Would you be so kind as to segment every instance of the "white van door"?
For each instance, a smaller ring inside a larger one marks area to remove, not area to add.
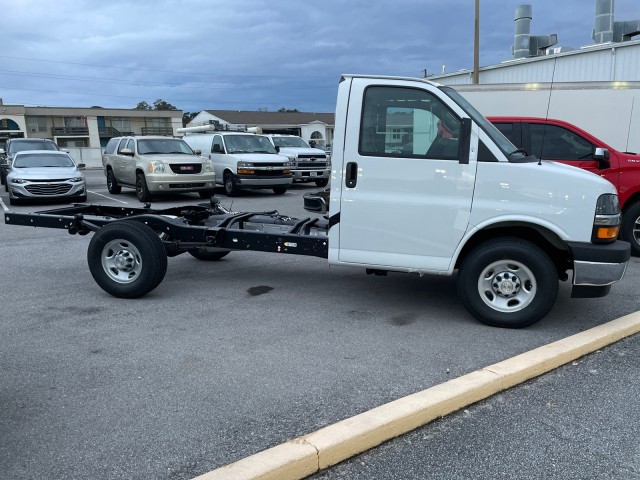
[[[427,84],[381,80],[372,86],[369,79],[354,78],[352,84],[348,109],[340,208],[338,261],[344,263],[436,272],[448,270],[453,254],[468,227],[474,188],[476,168],[477,134],[471,134],[471,122],[457,105],[447,106],[446,96],[435,87]]]

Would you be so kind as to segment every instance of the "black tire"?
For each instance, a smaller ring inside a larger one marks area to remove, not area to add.
[[[119,194],[121,191],[121,187],[119,186],[114,174],[112,170],[108,168],[107,173],[107,184],[108,190],[110,194]]]
[[[10,205],[19,205],[21,204],[20,200],[9,197],[9,201]]]
[[[640,256],[640,202],[636,202],[624,211],[622,221],[620,236],[621,239],[630,243],[631,245],[631,254],[635,256]]]
[[[198,249],[190,250],[188,253],[192,255],[196,259],[204,261],[218,261],[230,253],[230,250],[215,249],[213,248],[203,247]]]
[[[146,225],[133,221],[117,221],[103,227],[94,234],[90,242],[87,253],[87,258],[90,271],[94,279],[103,290],[116,297],[123,298],[138,298],[148,293],[157,287],[164,278],[167,268],[167,255],[163,244],[156,232]]]
[[[458,294],[465,307],[479,321],[491,326],[510,328],[520,328],[529,326],[542,319],[552,308],[557,296],[559,280],[557,270],[548,255],[533,243],[516,238],[493,239],[481,244],[468,254],[461,265],[457,280]]]
[[[215,191],[213,190],[206,190],[204,191],[199,191],[198,193],[200,198],[204,199],[208,199],[215,194]]]
[[[75,200],[76,203],[85,203],[87,200],[87,195],[82,195],[84,196],[79,197],[76,199]]]
[[[323,178],[325,179],[317,179],[316,178],[315,183],[317,187],[324,187],[328,185],[329,179]]]
[[[0,184],[2,185],[6,185],[6,177],[4,173],[0,173]]]
[[[224,190],[226,195],[232,197],[238,195],[238,189],[236,185],[234,180],[233,175],[227,172],[224,176]]]
[[[143,173],[137,173],[136,178],[136,196],[140,202],[148,202],[152,200],[152,196],[147,187],[146,181],[145,177]]]
[[[277,195],[282,195],[286,193],[287,189],[287,187],[285,186],[275,186],[277,187],[273,187],[273,192]]]

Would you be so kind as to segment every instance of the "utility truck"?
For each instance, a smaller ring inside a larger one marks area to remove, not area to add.
[[[357,75],[343,75],[338,88],[330,190],[326,204],[323,196],[317,195],[318,215],[297,219],[277,212],[231,212],[212,197],[208,203],[162,209],[83,205],[32,213],[5,212],[6,224],[68,229],[70,234],[93,234],[87,252],[89,268],[98,285],[114,296],[126,298],[142,297],[160,284],[167,269],[167,258],[187,252],[198,259],[213,261],[248,250],[323,257],[332,265],[358,267],[370,274],[400,272],[449,276],[457,272],[458,295],[469,312],[484,324],[505,327],[522,327],[533,324],[550,312],[559,291],[559,281],[571,279],[573,297],[602,297],[623,277],[630,254],[629,243],[617,239],[620,226],[620,210],[614,185],[596,175],[566,165],[538,160],[521,152],[454,90],[422,79]],[[406,138],[397,139],[401,126]]]

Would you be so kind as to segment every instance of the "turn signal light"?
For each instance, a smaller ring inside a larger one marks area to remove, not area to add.
[[[607,227],[597,227],[596,234],[596,238],[603,240],[612,240],[618,237],[620,226],[609,226]]]
[[[237,171],[238,174],[243,174],[248,175],[255,174],[255,171],[251,169],[244,169],[238,168]]]

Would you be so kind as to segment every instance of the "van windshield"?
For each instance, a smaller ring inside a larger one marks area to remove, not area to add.
[[[283,148],[289,147],[310,148],[310,146],[300,137],[295,136],[287,137],[279,137],[273,136],[275,137],[271,137],[276,147],[277,146]]]
[[[479,125],[505,155],[509,160],[518,161],[539,161],[533,156],[529,157],[521,150],[516,147],[490,122],[481,114],[459,93],[451,87],[443,86],[440,89],[453,100],[468,114],[471,119]]]
[[[276,152],[274,147],[266,137],[257,135],[229,135],[225,136],[225,141],[228,154],[256,153],[264,153],[275,154]]]

